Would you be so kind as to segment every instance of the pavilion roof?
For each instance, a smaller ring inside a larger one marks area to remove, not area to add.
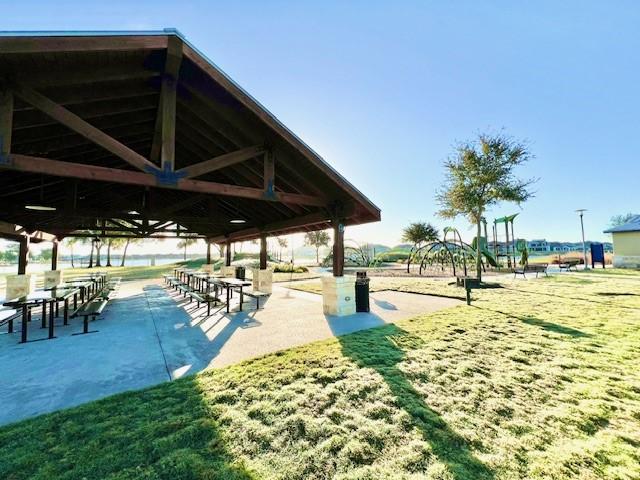
[[[279,234],[328,228],[333,220],[350,226],[380,220],[380,209],[174,29],[149,32],[7,32],[0,35],[0,213],[0,220],[34,231],[45,231],[60,237],[72,235],[169,236],[194,235],[215,241],[252,239],[264,234]]]

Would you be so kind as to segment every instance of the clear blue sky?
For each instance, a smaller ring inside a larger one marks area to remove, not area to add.
[[[351,229],[347,236],[390,244],[398,243],[402,227],[412,220],[427,220],[441,227],[450,223],[437,218],[434,194],[443,179],[442,163],[457,141],[474,137],[479,131],[503,129],[514,137],[528,140],[536,158],[521,172],[523,177],[539,176],[536,198],[524,204],[515,228],[517,236],[578,241],[579,223],[575,208],[588,208],[585,225],[588,238],[606,240],[602,232],[612,215],[640,210],[640,161],[636,142],[640,128],[640,1],[529,2],[493,1],[387,2],[365,1],[280,2],[146,1],[24,1],[3,1],[0,30],[157,29],[174,26],[382,208],[383,222]],[[519,211],[515,205],[501,205],[488,214],[489,218]],[[466,237],[473,235],[463,220],[458,222]]]

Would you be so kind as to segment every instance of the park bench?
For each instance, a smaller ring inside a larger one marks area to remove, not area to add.
[[[256,299],[256,303],[257,309],[258,311],[260,308],[260,298],[268,297],[271,295],[270,294],[263,292],[255,290],[251,290],[253,291],[244,291],[242,292],[242,296],[248,296]],[[243,299],[241,297],[240,302],[242,305]]]
[[[577,265],[581,262],[578,260],[568,260],[559,264],[559,267],[560,271],[564,270],[569,272],[572,268],[577,271]]]
[[[79,309],[76,315],[83,317],[83,331],[72,334],[74,335],[87,334],[97,332],[97,330],[89,331],[88,326],[89,316],[93,322],[97,316],[101,315],[108,302],[108,298],[96,298],[88,302]]]
[[[20,318],[21,314],[17,310],[11,309],[2,309],[0,312],[0,327],[8,323],[8,333],[13,333],[13,324],[14,320]]]
[[[547,277],[547,266],[546,262],[545,264],[534,264],[532,265],[528,264],[524,266],[516,267],[514,270],[514,279],[517,275],[521,275],[526,278],[526,273],[535,273],[537,278],[540,273],[544,273]]]

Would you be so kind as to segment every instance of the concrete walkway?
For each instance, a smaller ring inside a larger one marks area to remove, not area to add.
[[[245,303],[245,311],[226,314],[225,307],[216,307],[208,318],[205,306],[197,310],[195,303],[189,304],[176,293],[167,290],[160,282],[146,281],[124,283],[117,298],[111,301],[101,318],[90,325],[97,333],[71,336],[82,329],[80,319],[73,319],[70,326],[56,328],[57,339],[18,344],[19,333],[0,335],[0,364],[2,371],[0,378],[0,425],[32,416],[76,405],[123,391],[141,388],[194,373],[208,367],[219,367],[294,346],[392,322],[419,314],[461,304],[459,300],[395,292],[376,292],[371,295],[371,312],[339,317],[323,316],[321,296],[275,286],[273,294],[258,312],[253,301]],[[41,330],[35,316],[29,331],[30,339],[46,338],[46,329]]]

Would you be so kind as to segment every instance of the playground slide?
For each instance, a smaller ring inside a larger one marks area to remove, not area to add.
[[[480,247],[482,255],[486,258],[487,262],[493,267],[497,267],[497,263],[492,253],[488,250],[487,246],[487,242],[485,237],[480,237]],[[474,237],[471,247],[472,247],[474,253],[475,253],[476,247],[477,237]]]

